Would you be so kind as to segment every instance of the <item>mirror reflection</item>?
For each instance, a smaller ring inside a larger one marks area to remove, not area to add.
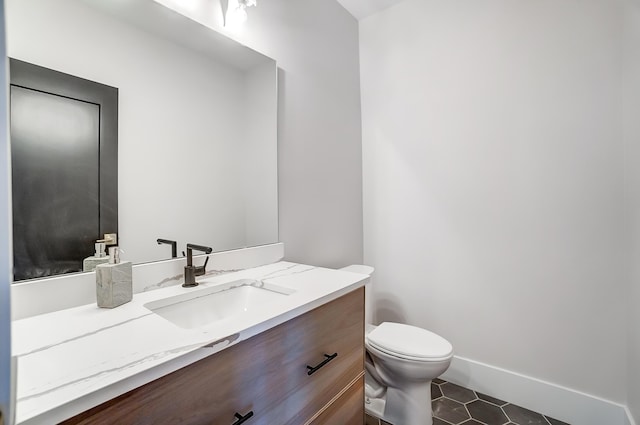
[[[278,242],[276,145],[277,105],[276,66],[274,61],[184,17],[151,0],[131,2],[110,2],[87,0],[7,0],[6,4],[8,56],[16,59],[117,89],[118,114],[117,133],[117,242],[124,252],[122,257],[135,263],[155,261],[182,255],[186,243],[208,245],[219,251]],[[95,242],[115,230],[98,228],[90,231],[77,250],[83,258],[94,256]],[[59,226],[51,231],[39,230],[39,238],[49,246],[61,246],[66,243],[68,226]],[[47,189],[41,196],[48,199],[52,214],[70,206]],[[50,139],[49,145],[60,156],[60,146]],[[95,168],[79,159],[74,159],[79,167]],[[68,165],[60,167],[62,172],[70,172]],[[14,252],[17,261],[25,254]],[[158,238],[170,242],[158,244]],[[44,163],[42,169],[53,167]]]
[[[10,59],[10,110],[12,181],[14,280],[21,280],[71,272],[93,270],[96,262],[108,262],[108,255],[103,255],[107,240],[96,243],[96,257],[85,257],[86,247],[92,244],[96,234],[114,234],[108,242],[112,244],[116,243],[117,227],[117,138],[118,128],[117,117],[118,93],[117,89],[14,59]]]

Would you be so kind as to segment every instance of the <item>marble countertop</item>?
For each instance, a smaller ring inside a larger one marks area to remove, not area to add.
[[[201,285],[196,288],[184,288],[176,286],[135,294],[131,302],[114,309],[99,309],[95,303],[32,317],[13,322],[12,349],[18,360],[16,418],[17,424],[49,424],[64,420],[95,406],[291,319],[364,285],[369,276],[359,274],[286,262],[268,265],[217,276],[200,278]],[[278,302],[262,306],[253,312],[194,329],[183,329],[145,308],[144,304],[169,297],[231,282],[240,279],[253,279],[291,289],[295,291]]]

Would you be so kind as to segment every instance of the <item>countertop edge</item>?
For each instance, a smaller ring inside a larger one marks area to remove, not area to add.
[[[266,320],[256,325],[241,331],[239,337],[230,344],[218,347],[206,345],[198,349],[184,354],[169,361],[155,366],[90,393],[85,394],[71,401],[27,419],[15,425],[35,425],[57,423],[64,421],[119,396],[219,352],[288,321],[362,287],[370,280],[363,274],[362,279],[326,295]],[[218,339],[210,343],[222,340]]]

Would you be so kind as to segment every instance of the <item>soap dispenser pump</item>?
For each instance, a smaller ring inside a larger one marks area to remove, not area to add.
[[[130,261],[120,262],[120,251],[118,247],[109,247],[109,262],[104,264],[100,264],[96,266],[96,284],[97,306],[103,308],[113,308],[126,303],[132,300],[132,265]]]
[[[87,272],[95,270],[96,266],[99,264],[103,264],[109,262],[109,257],[105,252],[106,244],[103,242],[95,242],[95,255],[88,257],[83,260],[83,271]]]

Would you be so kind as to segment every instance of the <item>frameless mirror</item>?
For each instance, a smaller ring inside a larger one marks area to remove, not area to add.
[[[171,246],[157,244],[159,238],[178,242],[178,256],[188,243],[210,246],[217,251],[274,243],[278,240],[277,195],[277,92],[276,62],[151,0],[121,1],[81,0],[6,0],[8,55],[15,59],[116,88],[118,92],[118,153],[117,157],[118,215],[118,244],[124,252],[123,257],[138,264],[172,258]],[[39,235],[49,245],[63,244],[64,231],[56,230]],[[103,237],[102,233],[86,237],[81,250],[86,258],[94,254],[94,241]]]

